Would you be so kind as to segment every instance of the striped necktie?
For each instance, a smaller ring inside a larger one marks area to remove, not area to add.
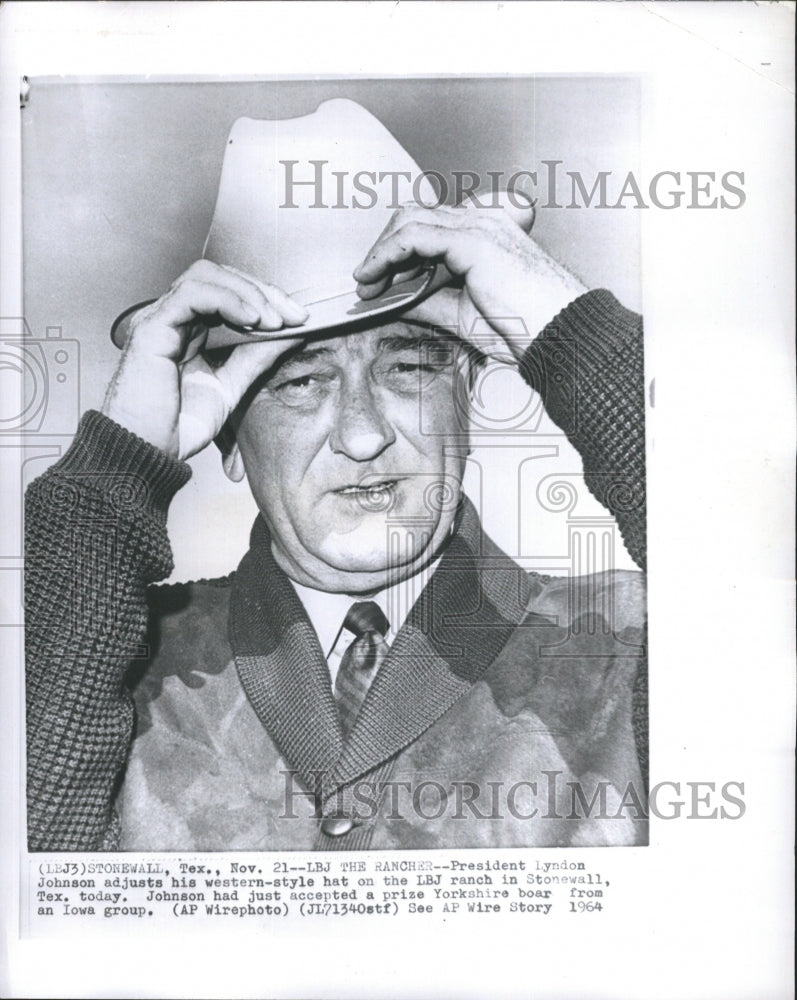
[[[348,737],[370,686],[387,654],[389,648],[384,638],[390,624],[375,601],[353,603],[342,625],[356,636],[342,657],[335,683],[335,696],[344,733]]]

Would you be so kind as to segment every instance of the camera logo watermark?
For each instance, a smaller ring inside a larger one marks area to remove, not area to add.
[[[24,317],[0,317],[0,377],[3,383],[0,412],[0,434],[13,435],[68,436],[75,434],[80,411],[79,386],[80,346],[78,340],[63,338],[61,326],[47,326],[44,337],[34,336]]]

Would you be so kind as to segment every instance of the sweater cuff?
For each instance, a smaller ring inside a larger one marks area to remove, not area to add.
[[[97,411],[89,410],[82,417],[75,438],[67,451],[51,471],[60,474],[97,477],[108,490],[115,489],[134,493],[142,488],[146,490],[151,504],[157,509],[165,511],[176,493],[191,478],[192,470],[186,462],[173,459],[156,447]]]
[[[588,362],[590,366],[598,366],[617,351],[627,348],[629,342],[638,343],[640,327],[640,316],[620,304],[609,290],[597,289],[581,295],[561,311],[543,330],[527,350],[526,355],[537,345],[552,339],[569,338],[577,343],[580,357]]]

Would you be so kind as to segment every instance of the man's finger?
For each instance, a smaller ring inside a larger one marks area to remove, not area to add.
[[[300,341],[280,339],[273,341],[262,341],[257,343],[238,346],[232,352],[228,360],[214,372],[220,386],[230,414],[256,378],[273,367],[281,356],[289,349],[294,349]]]
[[[285,325],[294,326],[303,324],[309,316],[307,309],[292,298],[278,286],[266,283],[233,267],[226,266],[220,269],[226,276],[236,282],[235,287],[240,295],[260,308],[268,306],[275,310],[282,318]],[[255,298],[250,297],[254,294]]]
[[[363,262],[353,273],[358,283],[358,292],[363,298],[372,297],[371,285],[383,278],[395,268],[416,256],[423,258],[442,258],[449,269],[456,274],[464,274],[468,268],[468,248],[473,256],[476,248],[472,231],[461,227],[451,227],[412,221],[386,237],[377,241]]]
[[[217,290],[221,300],[227,304],[231,301],[225,292],[232,292],[249,307],[248,322],[235,321],[234,325],[251,326],[268,330],[278,329],[284,325],[299,325],[305,322],[308,315],[306,309],[276,286],[261,282],[256,278],[235,268],[203,259],[194,263],[174,284],[167,297],[180,301],[184,295],[197,296],[197,289],[203,287]],[[205,297],[197,297],[197,306],[208,301]],[[214,310],[229,320],[223,309]]]
[[[153,307],[153,311],[145,317],[144,322],[158,322],[176,329],[191,323],[199,318],[220,315],[229,322],[242,326],[251,325],[259,321],[261,313],[256,306],[231,289],[192,278],[188,278],[176,285]]]
[[[222,366],[213,370],[202,356],[194,357],[181,368],[181,403],[179,417],[179,456],[184,459],[200,451],[218,435],[230,415],[255,379],[274,365],[282,353],[297,342],[281,340],[267,341],[237,347]]]
[[[489,206],[467,203],[457,206],[442,206],[431,208],[410,204],[397,210],[363,261],[353,274],[361,286],[358,290],[361,297],[367,299],[380,294],[389,286],[386,270],[411,257],[413,253],[419,257],[444,256],[449,269],[462,275],[468,268],[465,258],[458,267],[456,261],[466,247],[474,248],[479,239],[493,241],[503,229],[508,236],[517,227],[528,235],[534,223],[535,211],[532,201],[524,195],[513,192],[494,192]],[[414,235],[421,232],[421,226],[436,230],[438,237],[448,234],[446,239]],[[409,235],[413,251],[408,253],[405,243]]]

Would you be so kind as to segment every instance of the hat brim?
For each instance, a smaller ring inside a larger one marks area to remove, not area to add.
[[[304,324],[275,331],[261,331],[232,326],[219,319],[214,323],[211,316],[206,322],[209,328],[204,350],[209,350],[274,339],[303,337],[347,328],[358,329],[371,318],[385,319],[412,307],[449,280],[450,275],[445,267],[429,263],[419,275],[395,284],[376,298],[365,300],[359,297],[356,290],[331,295],[319,289],[307,289],[293,293],[292,297],[309,311],[309,317]],[[111,328],[111,338],[116,347],[123,348],[129,336],[131,320],[135,312],[157,300],[150,299],[130,307],[118,316]]]

